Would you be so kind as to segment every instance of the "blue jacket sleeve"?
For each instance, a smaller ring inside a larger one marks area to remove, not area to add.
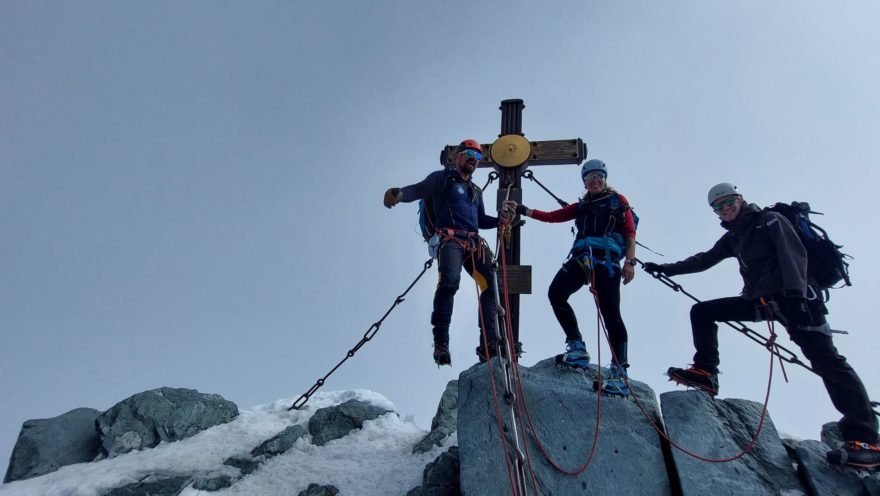
[[[401,188],[402,196],[401,202],[407,203],[422,199],[427,198],[439,191],[445,183],[446,177],[442,171],[435,171],[428,175],[423,181]]]

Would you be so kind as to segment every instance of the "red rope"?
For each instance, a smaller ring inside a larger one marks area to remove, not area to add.
[[[519,391],[519,401],[515,403],[516,413],[516,420],[519,424],[524,449],[532,483],[536,495],[540,495],[531,454],[526,437],[526,433],[525,426],[522,419],[522,412],[520,407],[520,403],[524,397],[524,392],[519,374],[518,357],[516,354],[515,343],[511,318],[509,312],[505,311],[505,327],[508,357],[509,357],[513,374],[513,387]],[[500,251],[502,272],[502,285],[505,302],[505,309],[510,309],[506,257],[504,246],[503,221],[499,228],[499,246],[498,251]]]
[[[477,303],[481,328],[482,339],[487,368],[489,373],[489,380],[491,385],[496,418],[505,464],[508,474],[509,482],[514,496],[519,496],[518,484],[514,480],[514,476],[510,465],[509,452],[507,445],[504,439],[504,430],[498,398],[492,363],[489,357],[489,350],[484,316],[480,302],[480,292],[479,284],[475,281],[475,285],[477,292]],[[473,269],[476,269],[475,261],[473,251],[470,254]]]
[[[518,364],[514,364],[514,370],[519,393],[518,411],[524,411],[529,425],[532,437],[539,450],[545,458],[557,471],[570,476],[578,476],[585,472],[593,462],[597,450],[599,435],[599,426],[601,414],[601,394],[597,395],[597,411],[593,442],[587,461],[580,467],[574,470],[569,470],[564,468],[550,456],[540,439],[530,413],[519,373]],[[509,304],[507,287],[506,258],[502,244],[499,250],[501,254],[505,301],[506,307],[509,308]],[[601,365],[601,351],[598,346],[601,342],[599,331],[600,322],[598,313],[597,315],[597,357]],[[509,322],[509,314],[505,314],[508,320],[508,330],[512,329]],[[526,447],[528,455],[528,443],[524,443]],[[600,368],[600,381],[601,379],[601,366]],[[531,468],[531,457],[529,461]]]
[[[774,356],[771,349],[770,362],[770,368],[768,376],[768,382],[761,414],[757,430],[748,445],[735,455],[724,458],[713,459],[695,453],[677,444],[655,423],[639,400],[633,389],[629,383],[628,377],[624,375],[623,378],[636,404],[646,419],[659,435],[668,442],[671,446],[688,455],[694,458],[705,462],[716,463],[723,463],[737,460],[749,452],[755,445],[759,436],[762,431],[767,411],[772,382],[774,365]],[[768,341],[768,349],[773,347],[777,336],[774,330],[772,320],[768,320],[768,327],[770,334],[770,338]],[[611,346],[610,337],[605,328],[605,335],[615,361],[618,361],[613,348]],[[597,301],[597,310],[598,308],[598,298]]]

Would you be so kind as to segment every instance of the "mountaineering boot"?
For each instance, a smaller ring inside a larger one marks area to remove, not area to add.
[[[585,343],[580,340],[570,340],[566,342],[566,353],[562,354],[556,356],[556,363],[567,367],[585,370],[588,368],[590,361],[590,355],[586,350]]]
[[[435,341],[434,346],[433,357],[435,362],[438,366],[451,365],[451,356],[448,345],[448,341]]]
[[[873,444],[857,441],[847,441],[841,448],[831,451],[826,454],[827,461],[832,464],[837,465],[850,466],[865,469],[877,469],[880,465],[880,444]]]
[[[601,392],[608,395],[628,397],[630,393],[630,389],[627,383],[628,377],[625,366],[624,367],[613,364],[608,368],[608,375],[603,382]]]
[[[687,369],[683,369],[674,367],[670,367],[667,372],[668,377],[678,384],[703,390],[708,393],[713,397],[717,395],[719,389],[718,374],[690,365]]]
[[[486,363],[487,359],[487,354],[482,344],[475,349],[478,359],[480,363]],[[497,345],[490,343],[488,350],[488,359],[494,358],[497,354]]]

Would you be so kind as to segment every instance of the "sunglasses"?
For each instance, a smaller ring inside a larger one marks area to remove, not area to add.
[[[725,208],[733,205],[736,201],[738,197],[734,196],[733,197],[729,197],[725,199],[721,199],[717,201],[712,204],[712,208],[714,212],[718,212]]]
[[[600,173],[594,173],[596,174],[591,174],[586,176],[583,178],[584,182],[590,182],[598,180],[603,180],[605,179],[605,175]]]
[[[476,159],[477,160],[482,160],[483,156],[482,153],[472,149],[466,149],[460,152],[461,153],[462,153],[468,157],[471,157]]]

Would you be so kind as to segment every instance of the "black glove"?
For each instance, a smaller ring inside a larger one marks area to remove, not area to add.
[[[810,325],[811,321],[811,315],[805,298],[800,296],[786,296],[783,301],[783,312],[789,327],[794,327]]]
[[[647,262],[643,264],[644,270],[649,273],[653,275],[665,275],[666,271],[666,264],[659,264],[651,262]]]
[[[402,197],[402,193],[400,188],[394,187],[389,189],[384,193],[383,203],[385,207],[390,209],[395,205],[401,201]]]
[[[525,215],[528,209],[525,205],[521,204],[518,204],[516,208],[516,213],[519,215]]]

